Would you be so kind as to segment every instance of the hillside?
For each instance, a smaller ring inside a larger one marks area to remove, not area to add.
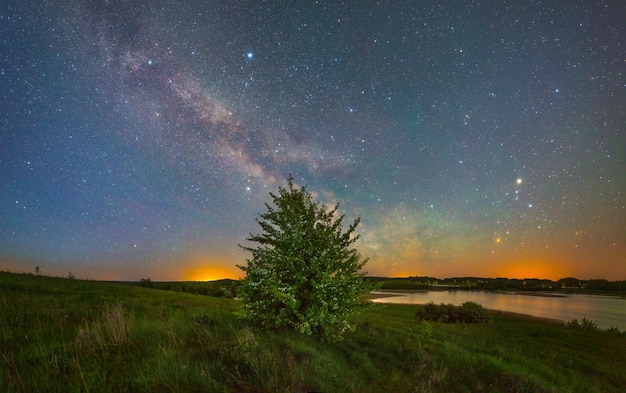
[[[238,320],[233,313],[240,307],[236,300],[106,282],[86,281],[18,274],[0,273],[0,384],[9,392],[43,391],[52,392],[163,392],[302,392],[307,391],[352,392],[620,392],[626,384],[626,338],[623,334],[574,328],[526,317],[493,313],[488,324],[469,325],[417,321],[415,306],[373,305],[353,320],[357,330],[337,343],[326,343],[288,331],[268,332]]]

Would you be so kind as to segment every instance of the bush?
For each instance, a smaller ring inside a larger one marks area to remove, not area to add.
[[[154,284],[150,278],[141,278],[140,281],[139,285],[142,287],[150,288],[154,288]]]
[[[487,322],[488,318],[482,305],[472,302],[466,302],[459,306],[455,306],[451,304],[444,304],[436,305],[432,302],[425,305],[417,311],[416,316],[419,319],[427,321],[433,321],[445,323],[476,323]]]
[[[581,329],[589,331],[594,331],[598,330],[597,324],[595,323],[591,320],[585,317],[580,321],[579,322],[576,318],[567,322],[567,326],[569,327]]]
[[[477,303],[473,302],[464,302],[461,306],[468,315],[468,321],[466,322],[472,323],[476,323],[487,322],[489,318],[486,314],[485,308],[481,305]]]
[[[626,336],[626,330],[620,330],[619,328],[615,327],[611,327],[608,329],[608,333],[613,334],[619,336]]]

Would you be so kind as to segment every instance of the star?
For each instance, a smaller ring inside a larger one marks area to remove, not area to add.
[[[352,10],[349,19],[341,2],[329,2],[322,11],[287,2],[279,13],[264,7],[216,7],[211,13],[192,3],[184,10],[124,2],[94,3],[34,0],[31,7],[12,8],[5,17],[0,85],[1,164],[0,270],[31,271],[35,265],[52,274],[67,275],[68,265],[79,277],[178,280],[197,264],[216,264],[233,279],[242,275],[236,267],[248,258],[237,245],[252,231],[255,218],[290,173],[324,205],[340,204],[339,214],[362,219],[360,250],[370,261],[365,269],[372,275],[492,276],[506,260],[521,264],[530,259],[564,267],[561,271],[570,276],[626,279],[626,244],[618,235],[626,232],[625,138],[622,128],[624,95],[622,43],[626,28],[617,17],[617,6],[578,0],[564,3],[557,18],[547,18],[518,2],[497,11],[478,2],[431,8],[390,1],[384,8],[372,1]],[[587,227],[575,251],[564,233]],[[47,14],[45,24],[36,10],[58,5],[64,12]],[[483,246],[498,243],[497,254]]]

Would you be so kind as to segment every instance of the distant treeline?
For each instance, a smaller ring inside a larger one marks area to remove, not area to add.
[[[169,290],[177,292],[183,292],[218,297],[232,298],[236,297],[236,289],[239,283],[237,280],[227,279],[212,281],[187,281],[165,282],[159,282],[153,281],[149,278],[142,278],[138,283],[139,286],[164,290]]]
[[[459,277],[442,279],[424,276],[418,277],[397,278],[375,277],[368,277],[368,279],[378,284],[380,289],[399,290],[423,290],[441,287],[447,287],[461,289],[484,290],[511,290],[530,291],[573,290],[626,292],[626,280],[618,281],[610,281],[603,279],[580,280],[575,278],[563,278],[557,281],[533,278],[523,279],[495,278]]]
[[[401,278],[375,277],[365,277],[370,281],[376,284],[381,290],[422,290],[448,288],[471,290],[485,290],[489,291],[504,290],[531,291],[565,291],[580,292],[607,291],[626,294],[626,281],[610,281],[603,279],[580,280],[575,278],[563,278],[557,281],[531,278],[527,279],[460,277],[442,279],[424,276]],[[233,298],[237,297],[238,280],[227,279],[212,281],[185,281],[165,282],[153,281],[149,278],[144,278],[137,282],[130,282],[129,284],[150,288],[218,297]]]

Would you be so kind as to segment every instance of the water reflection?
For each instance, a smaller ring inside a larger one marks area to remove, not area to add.
[[[523,295],[514,293],[500,293],[476,291],[422,291],[409,293],[385,292],[385,294],[396,294],[396,296],[373,299],[378,303],[425,304],[431,302],[459,305],[467,301],[476,302],[489,309],[507,311],[563,321],[569,321],[575,318],[579,320],[586,318],[592,320],[602,329],[616,327],[622,330],[626,330],[626,299],[619,298],[577,294],[538,296]]]

